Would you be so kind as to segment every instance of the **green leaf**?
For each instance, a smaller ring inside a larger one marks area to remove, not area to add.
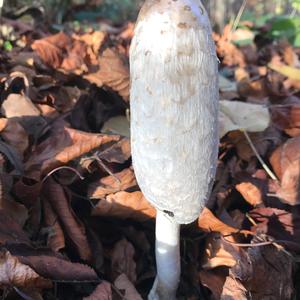
[[[5,41],[3,45],[4,49],[7,51],[12,51],[13,47],[13,46],[10,41]]]

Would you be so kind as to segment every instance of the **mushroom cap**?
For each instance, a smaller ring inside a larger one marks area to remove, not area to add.
[[[197,219],[210,194],[216,169],[218,148],[218,65],[215,47],[211,35],[211,28],[207,14],[200,0],[148,0],[141,9],[130,51],[131,93],[131,137],[133,166],[138,183],[147,200],[153,204],[157,209],[168,212],[180,224],[190,223]]]

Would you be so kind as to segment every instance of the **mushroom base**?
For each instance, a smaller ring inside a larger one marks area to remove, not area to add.
[[[176,293],[180,278],[180,225],[171,217],[163,212],[158,210],[156,220],[156,243],[155,247],[157,271],[157,275],[153,286],[148,296],[148,300],[176,300]]]

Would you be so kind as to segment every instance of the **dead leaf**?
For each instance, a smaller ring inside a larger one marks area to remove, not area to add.
[[[69,261],[61,255],[53,253],[47,249],[34,249],[30,247],[22,245],[8,245],[6,247],[12,255],[16,256],[20,261],[22,263],[27,265],[33,269],[37,273],[45,278],[57,281],[68,281],[83,282],[88,281],[95,282],[99,282],[99,279],[95,271],[90,267],[86,265],[78,263],[73,263]]]
[[[88,193],[88,197],[96,199],[101,199],[110,194],[112,194],[121,191],[125,191],[130,188],[137,186],[137,184],[134,173],[132,168],[127,168],[118,173],[114,174],[114,176],[110,176],[104,177],[99,180],[99,182],[91,183],[89,186]]]
[[[239,233],[238,232],[247,234],[247,231],[238,229],[224,223],[215,216],[209,209],[205,207],[200,215],[200,216],[198,220],[198,225],[201,230],[208,232],[219,232],[223,234],[224,235],[228,234]]]
[[[12,118],[7,119],[3,118],[0,118],[0,134],[3,139],[10,145],[16,149],[19,153],[22,158],[24,154],[29,145],[28,135],[23,127],[19,124],[17,120]]]
[[[124,219],[131,218],[135,220],[141,221],[145,221],[152,218],[156,217],[156,209],[150,205],[148,201],[144,197],[142,193],[138,191],[130,193],[121,191],[115,194],[108,195],[106,198],[99,201],[92,211],[92,216],[97,216],[116,217]]]
[[[37,146],[26,163],[25,166],[26,172],[26,176],[34,179],[39,180],[41,174],[45,174],[55,168],[68,163],[68,162],[77,158],[101,146],[110,142],[116,142],[120,140],[119,136],[88,133],[61,126],[57,126],[57,128],[53,128],[52,134],[43,142]]]
[[[248,181],[249,182],[243,182],[236,185],[235,186],[236,190],[240,193],[247,202],[253,206],[255,206],[259,205],[263,203],[263,197],[262,190],[255,181],[254,179],[252,182]]]
[[[276,191],[276,195],[280,198],[282,202],[292,205],[296,205],[300,203],[299,191],[300,169],[300,137],[294,137],[296,138],[291,138],[283,145],[279,147],[271,154],[270,161],[274,171],[280,180],[280,188]]]
[[[105,281],[104,281],[100,283],[93,292],[92,294],[87,297],[84,297],[83,300],[112,300],[112,296],[111,285],[109,282]]]
[[[129,102],[129,71],[128,67],[124,62],[120,55],[114,50],[110,48],[108,48],[103,51],[98,59],[99,61],[99,69],[97,72],[84,75],[84,78],[100,87],[105,86],[109,87],[114,91],[118,93],[125,101]]]
[[[249,298],[247,294],[247,290],[239,280],[230,276],[228,276],[225,281],[223,288],[222,293],[220,297],[220,300],[236,300],[234,299],[243,300],[248,300]]]
[[[91,260],[92,252],[89,243],[87,239],[85,227],[79,220],[76,216],[71,207],[68,199],[62,186],[58,184],[54,181],[49,178],[44,185],[43,192],[43,196],[47,199],[58,216],[63,229],[67,235],[73,246],[79,254],[80,258],[87,261]]]
[[[0,209],[0,245],[11,244],[18,244],[30,245],[30,240],[22,229],[21,225],[15,221],[12,217],[8,215],[7,211]]]
[[[34,51],[40,56],[44,63],[54,68],[58,68],[61,66],[64,56],[64,52],[71,42],[71,38],[64,33],[60,31],[58,34],[44,38],[39,40],[35,40],[33,44],[31,46]]]
[[[293,213],[278,209],[274,208],[266,207],[268,208],[257,208],[249,212],[249,216],[258,224],[251,229],[258,234],[265,234],[272,237],[287,248],[293,251],[300,252],[300,219],[299,214],[297,210]]]
[[[2,250],[0,252],[0,285],[2,288],[7,287],[22,287],[27,288],[31,287],[38,288],[51,288],[52,285],[50,281],[42,277],[33,270],[28,266],[20,262],[17,257],[12,256],[9,251]]]
[[[130,157],[131,156],[131,152],[130,143],[128,138],[122,138],[116,143],[115,143],[110,147],[103,151],[99,154],[99,157],[104,160],[111,163],[117,163],[121,164],[126,162]]]
[[[201,284],[207,287],[212,292],[213,296],[212,300],[219,300],[221,296],[223,288],[228,272],[229,271],[224,268],[215,268],[217,269],[209,270],[201,270],[199,273],[200,280]]]
[[[47,199],[43,199],[43,208],[45,219],[45,226],[47,227],[48,233],[47,242],[47,246],[53,250],[55,252],[57,252],[62,249],[65,248],[65,239],[64,235],[59,219],[58,215],[55,213],[52,207],[49,203]]]
[[[270,115],[267,107],[261,105],[245,103],[237,101],[233,101],[221,100],[220,103],[220,137],[222,137],[227,133],[234,130],[243,130],[251,132],[260,132],[265,130],[269,126],[270,120]]]
[[[202,261],[202,268],[208,270],[216,268],[222,266],[233,267],[241,258],[244,254],[243,249],[238,247],[230,242],[236,242],[232,235],[225,238],[229,241],[228,243],[222,240],[219,234],[213,234],[212,232],[206,240],[205,252]]]
[[[136,282],[136,264],[134,258],[135,252],[134,248],[130,242],[128,242],[124,237],[123,239],[116,243],[112,251],[111,256],[111,261],[112,277],[114,281],[119,275],[120,275],[124,273],[131,282],[134,283]]]
[[[115,281],[114,284],[120,291],[125,292],[124,297],[125,299],[136,300],[142,300],[142,298],[133,285],[125,274],[121,274]]]

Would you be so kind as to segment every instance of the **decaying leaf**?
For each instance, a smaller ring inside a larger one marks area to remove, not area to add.
[[[92,216],[97,216],[116,217],[125,219],[130,218],[141,221],[147,220],[156,216],[156,209],[150,205],[148,201],[144,197],[142,193],[138,191],[130,193],[121,191],[115,194],[108,195],[106,198],[99,201],[92,211]]]
[[[129,101],[129,75],[128,66],[124,62],[119,54],[113,49],[107,48],[101,54],[99,58],[99,70],[95,73],[91,73],[83,76],[84,78],[91,82],[96,84],[100,87],[104,85],[119,93],[123,98],[124,100]]]
[[[249,215],[254,221],[257,225],[251,229],[259,234],[266,234],[274,239],[280,244],[293,251],[300,252],[300,218],[298,214],[294,214],[283,210],[267,207],[269,208],[257,208],[251,211],[250,211]]]
[[[198,219],[198,225],[200,229],[209,232],[219,232],[225,235],[228,234],[238,233],[238,232],[247,234],[248,233],[246,230],[242,230],[238,229],[226,224],[217,218],[208,208],[204,208]]]
[[[87,297],[84,297],[83,300],[112,300],[112,294],[111,285],[109,282],[105,281],[104,281],[100,283],[93,292],[92,294]]]
[[[130,242],[125,239],[123,239],[118,242],[117,242],[112,251],[111,256],[111,261],[112,277],[114,281],[119,275],[120,275],[124,273],[131,282],[134,283],[136,282],[136,264],[134,258],[135,252],[134,248]]]
[[[270,122],[270,115],[267,107],[262,105],[252,104],[237,101],[233,101],[221,100],[220,103],[220,137],[222,137],[227,133],[234,130],[245,130],[251,132],[257,132],[264,131],[268,126]]]
[[[7,245],[6,247],[10,253],[18,258],[20,262],[27,265],[33,269],[37,273],[45,278],[57,281],[82,282],[88,281],[93,282],[99,282],[99,279],[95,271],[90,267],[86,265],[69,261],[61,255],[48,250],[49,249],[35,249],[31,247],[25,245],[19,244],[20,245],[15,244],[13,245]]]
[[[115,281],[114,284],[116,287],[117,288],[124,293],[124,297],[125,299],[136,300],[142,300],[142,298],[136,290],[135,288],[128,278],[125,274],[121,274]]]
[[[0,118],[0,134],[6,142],[17,150],[22,157],[29,144],[28,135],[25,130],[19,123],[16,119],[11,118],[7,119],[3,118]]]
[[[137,183],[132,168],[127,168],[120,172],[113,175],[114,176],[109,176],[102,178],[97,182],[90,184],[88,194],[89,198],[102,199],[109,194],[113,194],[120,191],[124,191],[129,188],[131,188],[137,186]]]
[[[238,247],[234,245],[235,239],[231,236],[225,238],[230,242],[223,241],[218,234],[211,234],[206,240],[206,244],[205,251],[202,262],[202,267],[207,270],[222,266],[232,267],[236,265],[237,261],[239,261],[244,255],[243,249]]]
[[[79,220],[76,216],[71,207],[68,199],[62,186],[53,181],[50,178],[44,186],[43,192],[43,196],[47,199],[58,216],[59,220],[62,225],[64,231],[65,231],[72,243],[72,245],[76,250],[81,258],[81,259],[89,261],[91,259],[92,253],[89,243],[87,239],[86,232],[83,224]]]
[[[274,171],[280,180],[280,187],[275,191],[277,196],[281,199],[282,202],[287,203],[291,205],[296,205],[300,203],[299,191],[300,169],[300,137],[294,137],[296,138],[291,138],[283,145],[279,147],[271,154],[270,161]]]
[[[11,255],[10,252],[2,249],[0,252],[0,285],[3,289],[3,287],[17,287],[21,288],[22,287],[27,288],[31,287],[32,288],[50,288],[52,284],[50,280],[45,279],[38,274],[30,267],[20,262],[17,257]]]
[[[88,133],[65,127],[60,127],[53,131],[50,137],[36,147],[30,158],[26,163],[26,176],[32,178],[39,180],[40,175],[50,171],[55,168],[67,163],[72,160],[77,158],[101,146],[110,142],[116,142],[120,140],[119,136]]]

